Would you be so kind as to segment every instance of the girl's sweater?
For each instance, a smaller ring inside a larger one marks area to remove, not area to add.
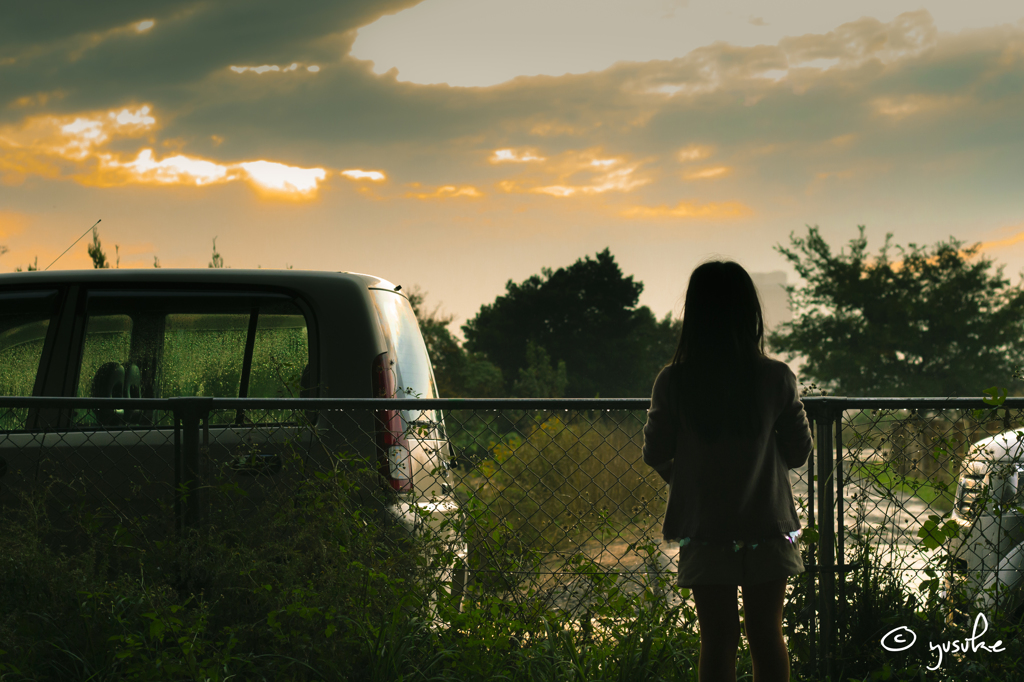
[[[729,405],[709,399],[700,418],[722,420],[721,437],[712,445],[704,444],[670,412],[669,401],[670,379],[676,365],[665,367],[656,379],[644,434],[643,459],[669,483],[669,494],[663,533],[667,541],[689,538],[705,541],[758,541],[793,532],[800,528],[788,471],[805,464],[812,449],[812,436],[793,372],[782,362],[764,358],[758,372],[758,404],[761,410],[761,430],[756,439],[729,434]]]

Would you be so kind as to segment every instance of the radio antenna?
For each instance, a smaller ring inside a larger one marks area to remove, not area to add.
[[[61,254],[52,262],[44,269],[44,271],[48,270],[57,260],[64,255],[84,237],[90,231],[94,229],[101,221],[101,219],[99,219],[77,239]]]

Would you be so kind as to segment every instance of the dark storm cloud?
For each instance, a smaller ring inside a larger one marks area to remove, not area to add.
[[[279,2],[275,0],[205,0],[198,2],[139,3],[135,2],[85,3],[72,0],[68,2],[24,3],[0,27],[0,76],[6,84],[1,95],[5,120],[12,120],[11,104],[40,92],[57,94],[50,100],[55,111],[116,107],[130,101],[150,100],[165,109],[201,105],[187,99],[204,95],[198,86],[210,75],[227,69],[232,64],[270,64],[317,60],[334,63],[344,55],[333,50],[341,46],[346,52],[351,39],[339,42],[324,39],[346,34],[385,15],[417,4],[421,0],[368,0]],[[155,26],[141,34],[130,27],[136,22],[154,18]]]

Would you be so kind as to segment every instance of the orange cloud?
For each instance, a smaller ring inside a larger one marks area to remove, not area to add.
[[[127,163],[121,163],[108,154],[101,157],[104,165],[113,169],[124,169],[131,180],[139,182],[150,182],[162,184],[194,184],[198,186],[233,179],[229,174],[229,167],[205,160],[181,155],[176,155],[157,161],[152,150],[147,148],[140,151],[135,160]]]
[[[895,120],[900,120],[908,116],[944,110],[968,103],[968,97],[933,96],[918,94],[913,94],[900,98],[891,98],[887,97],[874,99],[871,103],[877,113]]]
[[[702,160],[710,157],[713,153],[713,148],[708,146],[698,145],[690,145],[679,150],[677,157],[680,162],[688,162]]]
[[[424,200],[437,199],[444,199],[460,197],[467,197],[476,198],[484,195],[477,188],[468,185],[459,187],[452,185],[445,185],[439,187],[432,191],[420,192],[408,192],[405,197]],[[420,188],[420,183],[411,183],[412,188]]]
[[[753,214],[752,209],[740,202],[724,202],[700,204],[688,201],[682,201],[673,208],[665,205],[655,207],[643,206],[633,206],[622,211],[621,215],[628,218],[644,218],[648,219],[665,218],[699,218],[714,219],[735,218]]]
[[[132,157],[103,150],[112,140],[151,134],[159,128],[149,104],[137,107],[67,116],[37,116],[28,118],[19,126],[0,127],[0,176],[6,184],[17,184],[30,174],[51,178],[70,177],[82,184],[103,187],[135,183],[144,184],[178,184],[198,186],[241,180],[270,195],[309,198],[327,176],[327,169],[297,167],[266,160],[246,161],[227,164],[179,153],[159,160],[151,147],[142,148]],[[374,178],[378,171],[369,171],[366,176]]]
[[[992,249],[1003,248],[1024,242],[1024,223],[1020,223],[1007,229],[1022,229],[1022,231],[1018,232],[1012,236],[1001,240],[990,241],[981,243],[979,253]]]
[[[723,177],[731,172],[732,168],[724,166],[718,167],[711,167],[689,172],[684,175],[684,179],[689,180],[709,179],[714,178]]]
[[[600,156],[597,150],[570,151],[550,159],[536,159],[543,162],[532,166],[531,171],[515,179],[505,179],[496,184],[504,192],[537,193],[562,198],[576,195],[599,194],[611,191],[628,192],[650,182],[650,178],[640,177],[637,173],[641,163],[627,164],[623,158]]]

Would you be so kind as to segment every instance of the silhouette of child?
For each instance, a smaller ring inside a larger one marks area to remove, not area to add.
[[[734,681],[740,632],[737,587],[742,589],[745,630],[752,659],[755,682],[789,680],[790,662],[781,624],[787,577],[805,571],[795,540],[800,530],[788,471],[805,463],[812,449],[812,437],[794,375],[787,365],[764,355],[762,310],[755,284],[739,264],[729,261],[708,261],[695,268],[688,282],[680,340],[672,362],[662,370],[655,382],[644,435],[643,458],[670,486],[663,532],[667,542],[679,542],[678,585],[691,589],[697,612],[700,635],[699,682]]]

